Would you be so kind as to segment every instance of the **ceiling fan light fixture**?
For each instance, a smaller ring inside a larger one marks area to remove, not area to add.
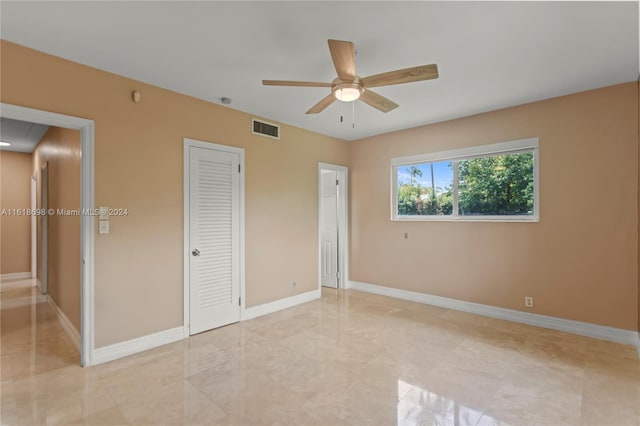
[[[364,91],[364,86],[354,83],[344,83],[335,86],[333,93],[336,99],[343,102],[352,102],[358,99]]]

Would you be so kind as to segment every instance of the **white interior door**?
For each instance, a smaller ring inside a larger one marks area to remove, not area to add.
[[[240,261],[239,257],[240,205],[240,153],[189,146],[189,280],[190,334],[194,334],[232,323],[240,320]]]
[[[41,218],[41,236],[40,240],[41,254],[40,258],[41,266],[41,275],[39,278],[42,294],[48,294],[48,214],[44,214],[40,216]],[[42,169],[41,167],[41,208],[44,212],[48,210],[48,163],[47,161]]]
[[[338,254],[338,195],[337,172],[333,170],[321,170],[320,200],[321,258],[321,285],[329,287],[338,288],[339,259]]]
[[[36,279],[37,275],[37,221],[38,215],[33,214],[31,217],[31,229],[30,233],[31,247],[31,277]],[[31,185],[31,208],[34,212],[37,208],[37,182],[36,175],[32,176],[30,181]]]

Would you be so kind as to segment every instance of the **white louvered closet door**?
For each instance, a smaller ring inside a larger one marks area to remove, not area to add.
[[[239,234],[240,213],[239,154],[195,147],[190,147],[190,185],[189,189],[190,209],[189,235],[190,239],[190,286],[190,334],[194,334],[232,323],[240,320]]]

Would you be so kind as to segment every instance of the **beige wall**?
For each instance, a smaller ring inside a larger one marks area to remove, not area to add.
[[[111,234],[95,236],[95,342],[98,347],[183,325],[182,283],[183,195],[182,149],[184,137],[246,148],[246,303],[248,307],[317,289],[317,162],[348,164],[349,154],[346,142],[284,125],[281,140],[277,141],[252,135],[250,131],[250,115],[74,63],[3,41],[1,71],[1,101],[95,120],[95,205],[129,209],[129,217],[111,217]],[[134,104],[130,99],[134,88],[142,93],[142,103]],[[295,280],[298,284],[295,289],[290,284]]]
[[[638,138],[638,94],[635,82],[370,138],[354,142],[351,151],[351,279],[381,285],[524,311],[524,296],[534,296],[535,307],[531,312],[633,330],[638,328]],[[394,157],[520,139],[539,136],[541,219],[539,223],[390,222],[390,159]]]
[[[31,178],[32,164],[32,155],[27,153],[0,151],[0,209],[30,209]],[[0,220],[0,274],[31,272],[30,234],[31,220],[29,216],[11,216],[1,215]]]
[[[49,295],[76,328],[80,331],[80,216],[55,214],[48,216],[48,279],[47,283]],[[33,155],[33,168],[38,180],[38,206],[40,200],[41,170],[46,164],[48,171],[48,208],[55,210],[80,210],[80,168],[81,164],[80,145],[80,132],[75,130],[50,127],[36,148]],[[41,253],[41,229],[38,223],[38,253]],[[42,276],[38,267],[38,278]]]
[[[351,279],[521,310],[524,296],[535,296],[536,306],[533,312],[629,329],[638,329],[638,196],[637,91],[631,83],[348,143],[285,125],[279,142],[250,134],[250,115],[81,65],[2,41],[1,101],[95,120],[95,184],[96,206],[128,208],[129,217],[111,217],[111,234],[95,236],[95,347],[99,347],[182,325],[182,139],[186,137],[246,148],[246,274],[247,306],[254,306],[317,288],[317,161],[351,166]],[[389,161],[390,157],[531,137],[540,137],[541,185],[541,223],[410,223],[389,221]],[[142,92],[142,102],[134,105],[129,96],[134,88]]]

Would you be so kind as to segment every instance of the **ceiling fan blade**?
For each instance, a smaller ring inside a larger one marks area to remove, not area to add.
[[[331,87],[331,83],[317,82],[296,81],[280,80],[263,80],[262,83],[263,85],[278,86],[290,86],[311,87]]]
[[[353,82],[356,78],[355,55],[355,50],[353,42],[328,39],[328,43],[333,63],[339,79],[345,82]]]
[[[332,92],[331,93],[316,104],[307,111],[306,114],[313,114],[318,113],[322,111],[332,104],[336,99]]]
[[[438,70],[436,64],[431,64],[403,69],[379,74],[363,78],[361,80],[365,87],[376,87],[413,82],[439,78],[438,77]]]
[[[371,106],[385,113],[387,113],[394,109],[398,107],[399,105],[392,101],[376,93],[369,90],[365,90],[361,95],[359,99]]]

